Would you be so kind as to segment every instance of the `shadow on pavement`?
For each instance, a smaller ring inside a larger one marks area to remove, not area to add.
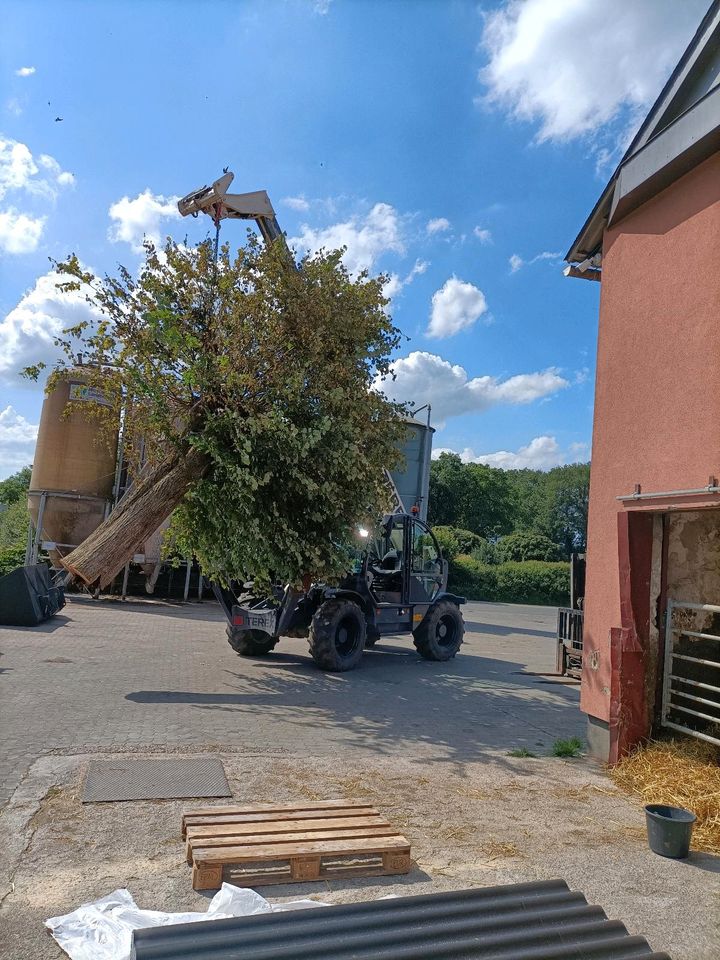
[[[557,738],[584,734],[584,724],[578,707],[579,693],[576,688],[539,686],[534,678],[517,672],[525,664],[479,656],[467,656],[443,663],[425,661],[406,647],[379,645],[365,654],[360,668],[346,673],[322,673],[307,656],[279,653],[262,660],[242,659],[246,672],[224,671],[229,676],[224,689],[215,691],[171,690],[140,690],[126,694],[126,700],[141,704],[171,705],[188,704],[194,709],[211,710],[234,716],[233,727],[243,723],[243,715],[254,725],[260,718],[269,732],[274,721],[294,726],[306,744],[308,731],[327,749],[326,730],[333,728],[332,741],[340,752],[344,743],[389,756],[403,750],[421,760],[432,754],[464,762],[481,760],[492,750],[494,763],[499,753],[521,745],[539,754]]]

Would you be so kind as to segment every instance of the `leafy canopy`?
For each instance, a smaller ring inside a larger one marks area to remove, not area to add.
[[[83,350],[90,383],[101,389],[108,405],[94,404],[96,414],[108,430],[116,429],[118,415],[124,420],[126,452],[137,471],[143,448],[151,462],[176,461],[193,449],[204,455],[205,470],[190,487],[172,522],[176,550],[197,556],[206,575],[218,579],[297,580],[305,574],[328,580],[342,574],[357,526],[370,524],[387,503],[384,469],[398,465],[405,407],[388,401],[371,386],[389,376],[389,359],[401,336],[385,311],[384,277],[348,276],[339,251],[306,257],[295,271],[282,241],[266,249],[253,236],[232,256],[228,244],[221,247],[217,264],[209,241],[191,249],[168,240],[162,252],[146,244],[146,262],[137,276],[121,267],[117,277],[98,278],[84,271],[75,256],[57,266],[67,290],[83,290],[102,318],[93,326],[86,322],[68,330],[60,343],[66,358],[51,375],[49,385],[75,363],[76,350]],[[37,377],[40,366],[27,371]]]

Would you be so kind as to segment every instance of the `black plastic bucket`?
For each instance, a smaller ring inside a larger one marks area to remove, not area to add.
[[[695,814],[683,808],[654,804],[645,806],[648,839],[649,847],[654,853],[669,858],[680,859],[688,857],[693,825],[696,819]]]

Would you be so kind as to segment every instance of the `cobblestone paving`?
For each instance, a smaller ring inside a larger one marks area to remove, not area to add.
[[[400,750],[431,759],[478,760],[487,751],[524,744],[536,748],[560,736],[583,735],[577,687],[550,683],[520,671],[554,670],[554,609],[493,604],[468,604],[464,611],[469,630],[460,656],[445,665],[419,660],[409,638],[395,638],[367,653],[359,669],[346,674],[324,674],[314,667],[303,640],[283,640],[273,655],[263,660],[238,658],[225,642],[223,615],[214,603],[180,606],[71,600],[59,616],[36,628],[0,628],[0,804],[5,803],[35,757],[52,750],[75,753],[146,747],[164,750],[198,746],[275,753],[300,750],[322,756],[342,748],[344,757],[359,749],[388,755]]]

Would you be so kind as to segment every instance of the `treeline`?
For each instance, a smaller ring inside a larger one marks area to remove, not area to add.
[[[450,564],[450,589],[469,598],[495,601],[563,605],[568,602],[570,553],[585,551],[589,489],[589,464],[576,464],[554,468],[547,472],[527,469],[504,470],[479,464],[463,464],[459,455],[444,453],[431,465],[428,519]]]
[[[29,515],[27,509],[27,492],[29,488],[31,469],[27,467],[0,482],[0,577],[24,563],[27,539]]]

